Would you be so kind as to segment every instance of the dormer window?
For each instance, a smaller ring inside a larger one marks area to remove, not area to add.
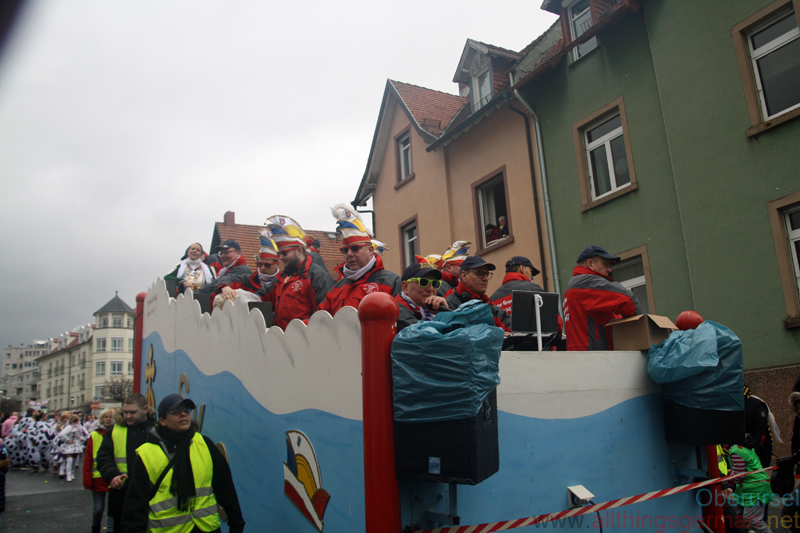
[[[568,7],[568,15],[570,23],[570,30],[572,34],[572,41],[576,40],[592,27],[592,19],[589,0],[579,0]],[[597,41],[596,36],[592,38],[576,47],[574,50],[574,59],[576,60],[593,50],[597,47]]]
[[[485,71],[474,78],[475,91],[473,92],[474,96],[474,108],[475,110],[479,109],[489,102],[493,98],[491,68],[487,68]]]

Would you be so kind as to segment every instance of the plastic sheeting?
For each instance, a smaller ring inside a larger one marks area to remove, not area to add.
[[[689,408],[731,411],[744,410],[743,381],[743,358],[741,341],[729,328],[711,321],[705,321],[694,330],[676,331],[660,344],[651,347],[648,356],[647,372],[653,381],[663,385],[663,397]]]
[[[394,339],[391,350],[393,385],[394,419],[400,422],[424,422],[453,420],[473,417],[477,414],[485,398],[499,383],[499,361],[504,335],[503,330],[496,327],[489,306],[476,300],[462,305],[456,311],[438,314],[433,321],[421,321],[400,331]]]

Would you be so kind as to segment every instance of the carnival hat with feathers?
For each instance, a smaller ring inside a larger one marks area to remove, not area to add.
[[[371,232],[367,230],[359,213],[348,203],[335,204],[331,209],[332,214],[343,235],[343,246],[349,246],[355,244],[371,244],[372,237]]]
[[[467,256],[467,252],[471,243],[469,240],[462,240],[460,241],[455,241],[452,246],[443,253],[441,257],[440,267],[443,267],[448,264],[460,264]]]
[[[376,239],[372,239],[371,242],[375,251],[378,255],[382,255],[387,249],[388,251],[388,246],[384,243],[381,241]]]
[[[300,224],[290,217],[283,215],[275,215],[268,218],[265,223],[268,229],[271,233],[273,239],[279,250],[298,247],[306,248],[305,239],[305,234]]]
[[[426,256],[415,255],[415,262],[422,265],[423,264],[427,265],[433,268],[439,268],[439,263],[442,256],[435,254],[430,255]]]
[[[259,234],[260,246],[259,252],[254,256],[257,262],[265,263],[274,261],[278,259],[278,253],[276,245],[272,238],[272,234],[268,228],[264,228]]]

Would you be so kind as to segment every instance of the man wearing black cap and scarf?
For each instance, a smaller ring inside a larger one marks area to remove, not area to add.
[[[494,318],[495,326],[502,328],[506,333],[510,335],[511,319],[506,312],[494,305],[486,294],[489,280],[492,276],[492,272],[497,268],[494,264],[488,263],[479,256],[469,256],[462,262],[458,284],[452,293],[444,299],[450,309],[456,309],[462,304],[475,299],[479,300],[490,305],[491,311]]]
[[[611,280],[611,266],[619,262],[620,258],[610,254],[600,246],[589,246],[583,250],[579,256],[563,300],[565,331],[568,351],[599,351],[613,349],[612,339],[606,335],[605,325],[609,320],[642,314],[641,306],[632,291]]]
[[[492,303],[500,308],[510,315],[512,314],[512,291],[544,292],[542,287],[532,282],[533,277],[539,274],[540,270],[533,266],[532,262],[528,258],[520,256],[514,256],[505,263],[506,272],[501,285],[491,296]]]
[[[139,533],[145,531],[172,533],[220,532],[220,520],[217,511],[217,502],[228,515],[230,533],[241,533],[245,525],[228,463],[211,440],[198,432],[196,424],[191,420],[191,413],[195,406],[194,402],[177,394],[169,394],[158,405],[158,425],[149,431],[146,442],[136,450],[137,458],[130,472],[130,486],[125,503],[122,533]]]

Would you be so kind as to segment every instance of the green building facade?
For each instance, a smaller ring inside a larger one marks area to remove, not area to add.
[[[549,192],[554,252],[562,295],[581,249],[594,243],[624,257],[628,268],[614,274],[633,283],[648,302],[649,312],[674,318],[683,310],[694,309],[705,318],[729,327],[743,340],[746,370],[778,368],[795,377],[800,359],[800,300],[797,287],[799,238],[792,224],[800,225],[800,79],[800,45],[797,10],[792,1],[732,0],[726,2],[659,0],[622,0],[616,12],[600,13],[600,0],[568,2],[549,0],[542,6],[562,16],[547,38],[562,37],[544,56],[536,48],[519,64],[516,87],[521,98],[539,119],[541,162]]]

